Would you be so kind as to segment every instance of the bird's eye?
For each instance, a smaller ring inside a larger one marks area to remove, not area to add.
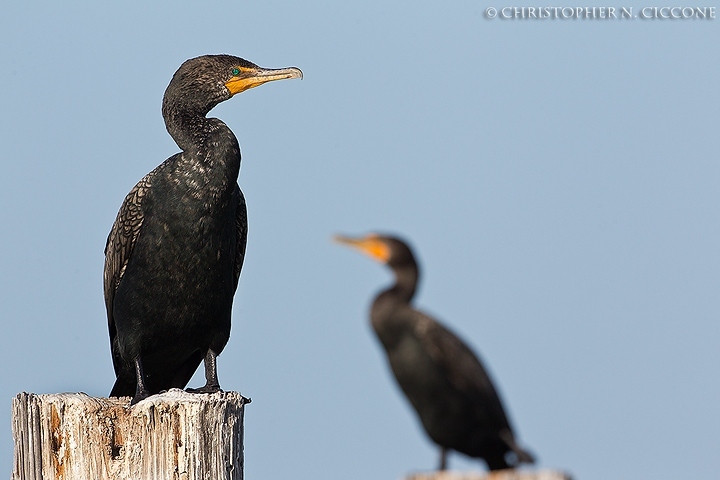
[[[240,69],[238,68],[233,68],[232,70],[232,74],[235,76],[239,75],[240,71]]]

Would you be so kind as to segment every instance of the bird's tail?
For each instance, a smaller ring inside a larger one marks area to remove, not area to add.
[[[129,382],[125,380],[121,377],[117,377],[116,381],[109,396],[112,397],[116,397],[131,396],[135,395],[136,386],[134,382]]]
[[[503,440],[516,457],[516,465],[524,463],[532,464],[536,461],[533,455],[527,451],[521,448],[517,443],[511,431],[505,429],[500,435]]]
[[[535,462],[534,456],[527,451],[520,448],[519,446],[515,445],[516,446],[512,449],[515,454],[517,458],[518,464],[525,463],[531,464]]]

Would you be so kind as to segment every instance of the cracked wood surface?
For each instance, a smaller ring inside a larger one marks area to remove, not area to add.
[[[12,404],[12,423],[15,451],[12,480],[94,480],[127,479],[198,480],[213,479],[243,480],[243,423],[244,405],[249,401],[236,392],[224,392],[212,394],[191,394],[174,388],[166,393],[152,396],[130,408],[130,398],[98,398],[79,393],[38,395],[24,392],[14,398]]]

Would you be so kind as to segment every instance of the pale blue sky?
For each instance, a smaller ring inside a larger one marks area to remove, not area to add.
[[[720,473],[720,325],[720,261],[718,127],[720,120],[718,20],[508,21],[485,19],[484,9],[520,4],[487,2],[275,2],[165,2],[161,5],[84,2],[61,6],[48,2],[5,2],[0,19],[0,314],[3,326],[0,342],[0,478],[11,470],[10,398],[19,392],[79,391],[106,396],[113,382],[101,282],[105,239],[125,194],[145,173],[179,150],[164,129],[160,109],[162,94],[176,68],[187,58],[210,53],[232,53],[267,67],[299,66],[305,80],[273,83],[240,95],[212,111],[235,131],[244,155],[239,183],[247,196],[250,227],[247,258],[235,303],[232,337],[218,363],[221,385],[253,398],[246,412],[246,476],[251,479],[391,479],[436,465],[437,454],[394,384],[366,319],[370,300],[391,278],[382,267],[329,241],[333,233],[361,234],[375,229],[403,235],[412,241],[424,270],[417,303],[452,326],[481,354],[497,383],[522,444],[537,454],[540,467],[567,469],[580,480],[717,478]],[[449,460],[453,469],[481,468],[481,463],[456,455]]]

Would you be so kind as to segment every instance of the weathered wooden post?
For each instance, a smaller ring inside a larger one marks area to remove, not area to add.
[[[153,396],[129,408],[129,398],[94,398],[81,393],[38,395],[27,393],[18,394],[12,404],[12,425],[15,448],[12,480],[211,480],[243,480],[243,423],[244,405],[250,401],[234,391],[211,394],[190,394],[176,388],[165,393]]]

